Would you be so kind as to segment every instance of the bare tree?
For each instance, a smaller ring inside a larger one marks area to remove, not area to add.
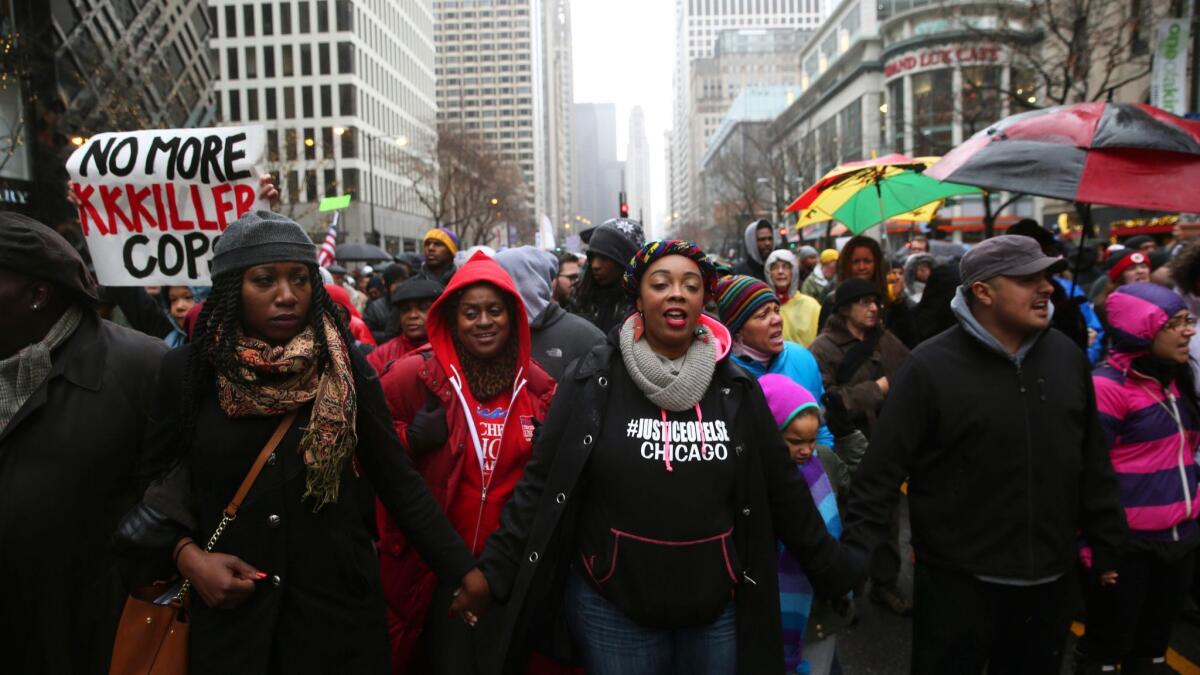
[[[531,240],[535,226],[531,210],[532,196],[517,166],[504,160],[478,133],[453,123],[443,123],[438,126],[436,140],[433,147],[407,154],[401,161],[401,174],[411,182],[413,192],[436,226],[449,228],[457,233],[464,247],[479,244],[496,243],[497,228],[504,226],[515,232],[518,240]]]
[[[766,137],[766,124],[745,122],[733,131],[734,136],[723,143],[716,156],[706,166],[702,173],[702,182],[709,196],[713,223],[720,230],[731,234],[733,242],[741,241],[742,230],[748,223],[760,218],[779,219],[787,203],[787,159],[783,153],[772,152]]]

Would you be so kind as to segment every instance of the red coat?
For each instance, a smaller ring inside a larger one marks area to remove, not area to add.
[[[388,364],[399,359],[406,354],[419,348],[422,344],[414,344],[403,335],[399,335],[379,346],[366,357],[367,361],[373,366],[378,373],[383,373]]]
[[[543,420],[557,385],[530,357],[530,338],[527,318],[521,298],[508,274],[490,258],[479,253],[456,273],[447,289],[431,307],[428,320],[429,344],[393,362],[380,379],[399,436],[407,443],[406,428],[432,391],[446,411],[449,438],[441,449],[413,454],[413,463],[468,545],[475,539],[476,554],[498,524],[499,515],[532,453],[531,426]],[[494,475],[484,509],[470,508],[471,518],[465,518],[464,500],[476,505],[480,470],[470,427],[478,417],[461,404],[475,405],[464,380],[462,399],[446,374],[463,371],[452,341],[451,330],[442,319],[442,303],[462,287],[483,281],[493,284],[513,298],[515,305],[511,336],[518,341],[518,382],[525,381],[515,400],[509,391],[496,397],[509,407]],[[437,580],[388,515],[377,505],[383,587],[389,610],[389,625],[394,673],[404,673],[424,624]]]

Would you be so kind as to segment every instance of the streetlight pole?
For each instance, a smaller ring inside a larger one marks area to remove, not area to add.
[[[368,168],[369,200],[370,224],[372,239],[372,244],[379,245],[379,240],[376,229],[375,218],[375,211],[376,191],[373,157],[373,148],[374,140],[372,136],[366,132],[362,132],[365,140]]]

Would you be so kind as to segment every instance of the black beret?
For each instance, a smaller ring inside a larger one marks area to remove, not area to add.
[[[95,285],[82,258],[63,236],[49,227],[24,215],[9,211],[0,211],[0,268],[8,269],[48,282],[91,304],[98,301]]]

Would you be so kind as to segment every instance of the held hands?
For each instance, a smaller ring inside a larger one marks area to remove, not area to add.
[[[207,605],[214,608],[227,609],[235,608],[249,598],[255,592],[255,582],[266,579],[267,575],[237,557],[221,553],[208,553],[195,544],[180,549],[177,564],[180,573],[190,581],[193,587]]]
[[[454,596],[450,609],[451,613],[458,613],[464,622],[471,626],[475,626],[480,616],[486,613],[490,607],[491,601],[490,587],[486,578],[476,567],[465,575],[459,588],[455,591]]]
[[[885,376],[877,379],[875,382],[884,396],[888,395],[889,389],[889,383],[888,378]]]
[[[446,412],[433,392],[428,392],[426,404],[417,412],[407,428],[405,435],[410,450],[414,452],[422,452],[432,450],[442,446],[447,441],[449,434],[446,419]]]
[[[1118,572],[1114,570],[1099,573],[1098,578],[1101,586],[1115,586],[1118,579]]]

